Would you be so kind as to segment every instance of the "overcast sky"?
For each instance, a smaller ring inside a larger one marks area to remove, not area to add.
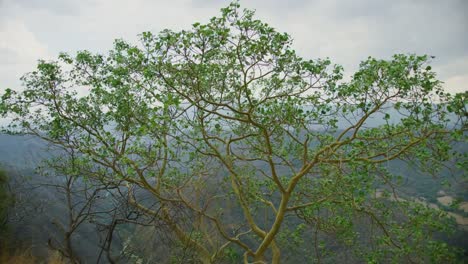
[[[256,10],[257,17],[282,31],[290,33],[294,39],[295,48],[302,56],[309,58],[330,57],[333,62],[343,65],[348,74],[355,70],[360,61],[370,56],[381,58],[388,58],[395,53],[412,53],[434,55],[433,65],[448,92],[468,91],[468,0],[265,0],[240,0],[242,7]],[[195,21],[206,22],[211,17],[219,14],[219,9],[227,5],[230,1],[215,0],[69,0],[0,0],[0,93],[6,88],[20,89],[19,77],[25,73],[34,69],[37,59],[54,59],[60,51],[73,52],[84,49],[103,53],[111,48],[114,39],[122,38],[136,43],[138,34],[144,31],[157,32],[166,28],[175,29],[189,28]]]

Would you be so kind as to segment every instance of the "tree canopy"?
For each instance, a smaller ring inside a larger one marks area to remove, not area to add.
[[[454,251],[444,243],[433,239],[433,233],[449,229],[450,225],[445,214],[401,195],[396,187],[402,176],[389,169],[389,161],[404,161],[427,173],[437,174],[447,162],[456,158],[462,168],[466,162],[464,154],[453,151],[453,142],[466,142],[466,94],[451,95],[443,90],[429,64],[431,57],[399,54],[388,60],[367,58],[348,82],[343,79],[343,68],[325,59],[306,60],[294,52],[291,37],[254,18],[254,11],[240,9],[238,3],[232,3],[206,24],[195,23],[190,30],[141,33],[138,45],[118,40],[107,55],[81,51],[75,55],[61,54],[56,61],[39,61],[37,69],[23,77],[24,91],[8,90],[1,96],[0,113],[13,119],[8,131],[33,134],[61,149],[64,154],[55,167],[63,173],[92,179],[120,188],[129,203],[143,214],[164,223],[183,247],[192,249],[199,262],[206,263],[233,261],[278,263],[290,257],[291,250],[310,260],[320,262],[333,254],[337,257],[372,263],[390,260],[412,262],[449,261],[455,257]],[[153,202],[143,199],[142,192],[149,195]]]

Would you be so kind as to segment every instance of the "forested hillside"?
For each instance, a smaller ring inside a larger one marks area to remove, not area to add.
[[[1,204],[4,213],[7,204],[9,208],[9,219],[5,219],[2,231],[3,241],[9,250],[13,253],[17,250],[31,250],[32,255],[41,259],[46,259],[50,257],[50,248],[46,243],[51,239],[61,235],[59,229],[52,222],[59,221],[66,224],[68,212],[63,194],[49,184],[63,184],[59,177],[54,177],[39,175],[35,168],[40,165],[43,160],[51,157],[48,147],[43,141],[27,136],[0,135],[0,163],[4,171],[4,176],[9,175],[9,179],[11,194],[17,197],[16,205],[9,196],[9,202]],[[393,161],[387,164],[388,168],[403,176],[398,185],[402,197],[409,199],[416,198],[425,202],[430,206],[434,204],[446,211],[455,213],[464,218],[455,226],[453,234],[439,234],[435,236],[445,241],[450,245],[463,249],[468,248],[468,211],[460,206],[467,202],[466,191],[466,181],[463,177],[462,171],[450,169],[439,175],[432,175],[421,173],[404,162],[398,161]],[[144,259],[164,263],[170,259],[169,251],[162,250],[164,244],[171,240],[168,234],[161,234],[168,231],[159,231],[152,227],[141,226],[135,229],[127,225],[121,225],[116,228],[113,249],[114,254],[127,256],[123,259]],[[109,224],[112,214],[102,218],[100,223],[84,222],[74,234],[73,248],[80,256],[80,260],[85,263],[93,262],[101,255],[102,238],[108,231],[100,225]],[[307,248],[301,250],[294,243],[287,245],[291,253],[285,257],[285,263],[293,263],[307,260]],[[297,230],[286,229],[282,236],[291,237],[298,243],[312,243],[311,238],[314,234],[305,232],[304,227]],[[437,197],[442,197],[441,192],[445,196],[449,195],[460,200],[455,206],[447,206],[437,201]],[[223,205],[226,214],[233,219],[241,219],[242,212],[237,209]],[[376,194],[380,192],[384,186],[375,186]],[[467,145],[456,146],[466,153]],[[344,248],[337,247],[334,251],[347,252]],[[107,257],[101,256],[102,263],[108,263]],[[232,263],[236,263],[235,257],[236,253],[232,253]],[[107,203],[113,203],[112,199],[103,199]],[[290,226],[298,225],[293,221]],[[366,226],[362,226],[361,229],[366,230]],[[344,253],[348,258],[350,253]],[[100,232],[104,233],[96,236]]]

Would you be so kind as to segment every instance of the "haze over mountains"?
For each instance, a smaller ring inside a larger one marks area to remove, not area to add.
[[[47,177],[38,175],[35,170],[42,160],[53,157],[50,147],[41,140],[31,136],[24,136],[0,134],[0,165],[10,173],[11,183],[18,191],[18,202],[14,211],[18,217],[10,223],[16,240],[30,243],[35,254],[46,256],[48,247],[47,242],[51,236],[59,236],[55,222],[66,222],[66,208],[64,204],[64,196],[55,189],[45,185],[63,183],[63,179],[59,177]],[[456,169],[450,171],[446,170],[442,176],[437,178],[415,172],[407,163],[396,160],[387,164],[390,170],[403,176],[402,192],[408,199],[417,198],[429,203],[436,204],[444,210],[449,210],[450,207],[437,202],[440,184],[446,181],[451,185],[443,190],[444,193],[468,202],[468,195],[465,190],[467,186]],[[100,252],[98,244],[100,238],[95,231],[95,226],[89,223],[84,223],[78,230],[74,239],[76,250],[82,259],[92,261],[96,259]],[[449,243],[464,248],[468,248],[468,226],[460,225],[458,231],[451,237],[445,238]],[[450,210],[462,217],[468,217],[467,213],[458,209]],[[468,152],[468,144],[462,144],[456,147],[459,151]],[[369,126],[382,124],[382,119],[374,118]],[[115,243],[117,251],[120,243]]]

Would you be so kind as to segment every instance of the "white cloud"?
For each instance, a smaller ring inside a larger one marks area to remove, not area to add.
[[[289,1],[257,0],[242,0],[241,6],[257,10],[257,17],[280,30],[290,33],[295,40],[295,47],[301,55],[309,58],[330,57],[334,62],[344,65],[349,74],[356,69],[360,61],[370,55],[381,58],[388,58],[395,53],[413,53],[435,55],[434,68],[441,71],[440,76],[450,91],[466,89],[464,73],[468,71],[468,64],[459,62],[463,58],[468,58],[468,33],[468,17],[464,12],[468,6],[467,1],[418,1],[396,0],[392,1],[380,0],[293,0]],[[156,1],[152,0],[88,0],[78,1],[56,0],[4,0],[0,5],[0,29],[8,25],[9,30],[0,33],[0,41],[11,38],[0,50],[0,87],[34,67],[36,59],[57,55],[60,51],[73,52],[84,49],[99,52],[105,52],[110,49],[115,38],[123,38],[131,42],[135,42],[139,33],[149,30],[155,32],[168,28],[176,30],[189,27],[196,21],[206,22],[211,17],[219,14],[219,8],[227,5],[230,1],[188,0]]]
[[[445,90],[450,91],[454,93],[458,93],[468,91],[468,73],[466,74],[452,76],[445,80],[444,84],[443,86]]]
[[[464,56],[453,60],[448,61],[444,64],[439,66],[434,69],[439,74],[439,78],[444,81],[443,86],[445,90],[453,92],[461,92],[468,91],[468,56]]]
[[[39,42],[35,36],[26,26],[21,20],[9,20],[0,25],[0,53],[3,59],[0,64],[1,89],[5,87],[19,87],[19,79],[24,73],[33,69],[36,63],[38,58],[49,58],[50,56],[46,46]]]

